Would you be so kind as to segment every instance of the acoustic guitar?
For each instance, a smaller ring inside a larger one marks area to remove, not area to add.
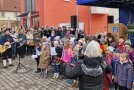
[[[7,42],[3,45],[0,45],[0,53],[4,53],[7,49],[11,48],[11,45],[16,42],[9,43],[11,42]]]

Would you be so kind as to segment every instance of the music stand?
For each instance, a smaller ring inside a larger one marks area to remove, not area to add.
[[[17,74],[18,70],[22,68],[23,67],[26,71],[27,69],[21,62],[20,51],[19,53],[19,62],[17,66],[16,72]],[[21,45],[19,48],[22,47]]]

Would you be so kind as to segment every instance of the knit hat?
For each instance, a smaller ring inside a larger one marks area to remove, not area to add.
[[[97,37],[95,36],[91,36],[91,40],[93,40],[97,41]]]
[[[113,51],[116,53],[121,53],[121,49],[117,48]]]
[[[130,40],[126,40],[125,44],[131,46],[131,41]]]
[[[110,46],[114,47],[115,49],[116,47],[117,46],[115,42],[111,42],[113,43],[110,43]]]
[[[42,45],[45,46],[49,47],[50,46],[48,42],[43,42]]]
[[[105,39],[104,38],[100,38],[100,43],[105,42]]]
[[[107,51],[114,52],[114,48],[111,46],[110,45],[107,49]]]

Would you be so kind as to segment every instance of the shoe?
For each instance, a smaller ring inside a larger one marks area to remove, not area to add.
[[[55,79],[56,78],[56,74],[55,72],[53,78]]]
[[[19,56],[22,58],[24,58],[24,55]]]
[[[15,56],[14,57],[13,55],[12,60],[15,60]]]
[[[7,69],[9,67],[5,66],[4,65],[4,69]]]
[[[56,79],[60,78],[59,77],[59,73],[56,73]]]
[[[42,72],[38,70],[36,71],[35,72],[35,73],[39,73]]]
[[[15,65],[11,64],[8,66],[11,67]]]
[[[77,79],[73,88],[78,88],[79,86],[79,81]]]
[[[66,76],[64,75],[59,79],[61,80],[66,79]]]

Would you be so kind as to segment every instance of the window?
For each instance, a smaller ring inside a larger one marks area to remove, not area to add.
[[[5,17],[5,12],[1,12],[1,17]]]
[[[15,18],[18,14],[16,11],[14,14],[14,16]]]
[[[34,11],[36,6],[35,1],[36,0],[26,0],[24,1],[25,7],[25,12],[27,12]]]

